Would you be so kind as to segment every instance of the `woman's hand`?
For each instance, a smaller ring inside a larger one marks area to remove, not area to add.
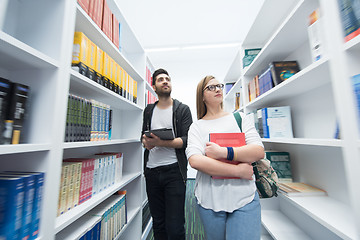
[[[238,169],[236,169],[238,173],[240,178],[243,179],[252,180],[253,170],[253,166],[251,164],[247,163],[240,163],[237,165],[233,165]]]
[[[205,151],[205,155],[208,157],[215,159],[226,159],[227,157],[227,148],[225,147],[221,147],[217,144],[212,142],[207,142],[209,143],[206,143]]]

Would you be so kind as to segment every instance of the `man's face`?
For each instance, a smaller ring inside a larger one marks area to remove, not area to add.
[[[170,96],[172,88],[171,84],[171,80],[169,76],[165,74],[160,74],[156,77],[155,84],[153,87],[154,91],[158,94],[159,98],[161,96]]]

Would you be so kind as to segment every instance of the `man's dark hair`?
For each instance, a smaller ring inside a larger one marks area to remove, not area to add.
[[[166,70],[159,68],[161,69],[158,69],[153,73],[152,78],[152,85],[155,85],[156,77],[161,74],[165,74],[169,76],[168,72]]]

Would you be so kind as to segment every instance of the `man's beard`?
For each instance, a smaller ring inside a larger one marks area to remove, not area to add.
[[[170,90],[170,91],[165,91],[167,92],[162,91],[162,90],[161,88],[157,89],[156,90],[155,92],[157,93],[158,97],[170,97],[171,94],[171,89],[172,88],[168,87]]]

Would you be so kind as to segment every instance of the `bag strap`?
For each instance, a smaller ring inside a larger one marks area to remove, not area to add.
[[[239,112],[237,112],[233,113],[233,114],[236,120],[241,132],[242,132],[242,120],[241,116]]]
[[[239,112],[234,112],[233,114],[236,120],[241,132],[242,132],[242,118]],[[252,163],[254,174],[255,174],[255,178],[257,179],[261,178],[260,177],[257,167],[256,169],[256,162],[254,162]]]

